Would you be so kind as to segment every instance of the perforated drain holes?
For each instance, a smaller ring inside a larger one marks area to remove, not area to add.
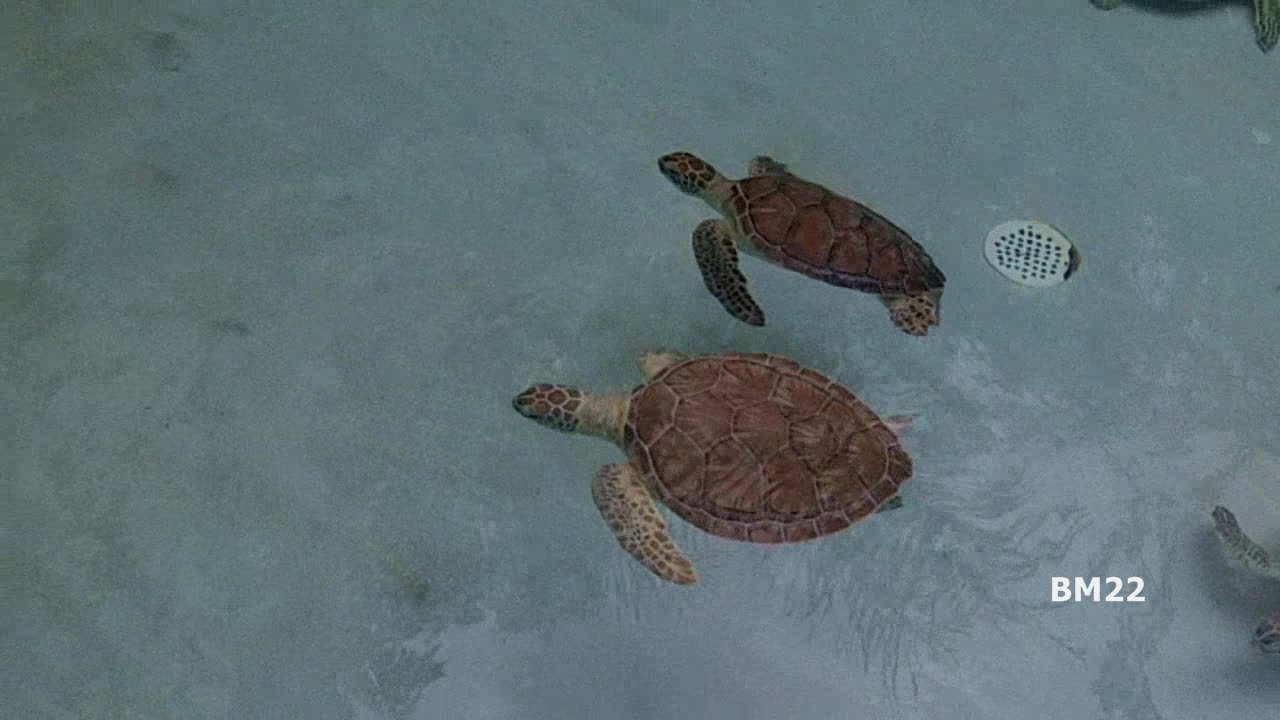
[[[1014,220],[1003,223],[990,231],[986,240],[984,251],[987,261],[1001,274],[1015,283],[1033,287],[1050,287],[1061,283],[1070,278],[1080,267],[1080,254],[1059,230],[1045,223],[1029,220]]]

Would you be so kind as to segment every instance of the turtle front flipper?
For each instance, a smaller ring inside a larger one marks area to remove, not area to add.
[[[765,322],[764,313],[748,292],[746,277],[739,271],[738,256],[731,231],[724,220],[707,220],[700,224],[693,233],[692,244],[697,264],[707,289],[731,315],[744,323],[755,326],[763,326]]]
[[[1260,47],[1264,52],[1268,52],[1276,47],[1277,43],[1280,39],[1280,0],[1254,0],[1254,14],[1253,19],[1257,42]]]
[[[1216,533],[1233,558],[1249,569],[1266,574],[1274,573],[1273,567],[1268,553],[1243,533],[1234,514],[1226,508],[1220,505],[1214,507],[1212,513]]]
[[[670,352],[644,351],[639,354],[636,360],[638,366],[645,380],[651,381],[667,368],[688,360],[689,356],[680,353]]]
[[[698,580],[693,565],[676,546],[650,494],[637,471],[631,465],[605,465],[592,480],[592,496],[600,512],[624,549],[660,578],[679,584],[694,584]]]
[[[748,175],[751,177],[757,177],[769,175],[776,176],[782,176],[791,175],[786,165],[768,156],[755,156],[750,162],[748,166]]]

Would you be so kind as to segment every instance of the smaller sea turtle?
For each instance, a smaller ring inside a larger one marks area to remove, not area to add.
[[[791,173],[785,165],[762,155],[751,160],[747,178],[732,182],[692,153],[676,152],[659,158],[659,170],[680,190],[700,198],[723,216],[699,223],[692,236],[693,249],[705,286],[730,314],[749,325],[763,326],[764,313],[747,290],[747,281],[738,268],[738,250],[830,284],[878,295],[887,308],[895,325],[908,334],[922,336],[940,322],[940,301],[946,279],[925,250],[900,228],[866,206]]]
[[[1234,514],[1223,506],[1215,506],[1212,511],[1216,533],[1226,549],[1235,560],[1248,569],[1270,578],[1280,580],[1280,568],[1273,564],[1269,554],[1246,535],[1242,531]],[[1280,654],[1280,612],[1260,622],[1254,632],[1253,644],[1266,654]]]
[[[1280,40],[1280,0],[1253,0],[1253,22],[1257,43],[1264,52],[1268,52],[1274,48]],[[1124,0],[1091,0],[1092,4],[1101,9],[1108,10],[1118,7]],[[1193,5],[1207,5],[1210,0],[1176,0],[1182,4]]]
[[[901,506],[897,491],[912,476],[912,462],[895,435],[911,418],[894,417],[883,420],[848,390],[827,377],[778,355],[723,353],[691,357],[670,353],[643,353],[638,363],[647,382],[628,392],[594,395],[564,385],[534,384],[512,400],[518,413],[555,430],[586,433],[612,441],[625,452],[628,463],[603,466],[592,482],[593,500],[623,548],[660,578],[683,585],[697,582],[693,565],[676,546],[654,502],[658,499],[677,515],[706,532],[734,540],[759,543],[801,542],[839,531],[877,511]]]

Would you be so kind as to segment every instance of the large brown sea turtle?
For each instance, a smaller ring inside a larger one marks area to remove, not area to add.
[[[878,510],[899,507],[898,490],[912,476],[912,463],[895,433],[910,421],[906,416],[883,419],[848,390],[823,375],[777,355],[728,353],[689,357],[671,353],[643,353],[638,363],[647,382],[628,392],[594,395],[567,386],[534,384],[512,400],[517,412],[555,430],[592,434],[619,445],[629,462],[602,467],[591,484],[594,501],[623,548],[658,576],[681,585],[697,582],[693,565],[675,545],[653,501],[659,500],[677,515],[706,532],[735,540],[760,543],[800,542],[839,531]]]
[[[946,278],[925,250],[900,228],[866,206],[791,173],[783,164],[761,155],[751,161],[747,178],[732,182],[703,160],[687,152],[675,152],[659,158],[660,171],[683,192],[699,197],[724,216],[703,222],[693,231],[693,249],[705,286],[732,316],[750,325],[764,326],[764,313],[748,292],[746,279],[738,268],[738,249],[764,260],[833,285],[876,294],[888,308],[894,324],[908,334],[922,336],[940,322],[940,302]]]
[[[1268,553],[1245,534],[1240,527],[1234,514],[1223,506],[1215,506],[1212,511],[1216,532],[1224,547],[1233,558],[1248,570],[1273,579],[1280,579],[1280,568],[1274,565]],[[1280,654],[1280,611],[1263,621],[1254,630],[1253,644],[1263,652],[1269,654]]]

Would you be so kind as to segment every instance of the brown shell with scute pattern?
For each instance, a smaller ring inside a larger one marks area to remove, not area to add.
[[[895,495],[912,474],[912,462],[893,431],[867,405],[833,380],[784,358],[772,355],[727,353],[697,357],[673,365],[633,392],[622,445],[658,498],[682,518],[709,533],[737,540],[764,543],[798,542],[837,532],[870,514]]]
[[[790,174],[749,177],[737,182],[726,206],[741,231],[769,261],[837,286],[884,295],[914,295],[943,289],[946,278],[923,247],[892,222],[862,204]]]

